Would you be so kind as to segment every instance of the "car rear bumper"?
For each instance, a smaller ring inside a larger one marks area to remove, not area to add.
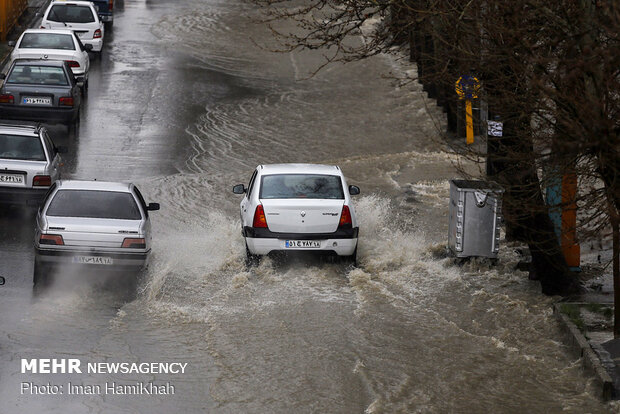
[[[85,71],[85,68],[81,67],[72,67],[71,69],[74,76],[84,76],[87,80],[88,78],[88,72]]]
[[[44,108],[40,107],[30,107],[18,105],[0,105],[0,118],[16,120],[41,121],[55,123],[69,123],[74,121],[77,117],[79,108],[74,106],[70,108],[58,108],[48,107]]]
[[[0,204],[8,204],[27,205],[37,207],[40,205],[49,187],[37,188],[27,188],[5,187],[0,187]]]
[[[340,256],[349,256],[353,254],[357,246],[358,234],[358,228],[340,229],[333,233],[278,233],[272,232],[267,229],[257,228],[245,227],[243,233],[250,253],[260,255],[266,255],[273,251],[299,251],[334,252]],[[315,241],[319,242],[320,247],[287,247],[287,240],[300,240]]]
[[[92,45],[92,51],[95,52],[99,52],[102,50],[103,44],[103,40],[102,38],[98,38],[96,39],[79,39],[81,40],[83,44],[88,44]]]
[[[273,232],[266,228],[257,228],[246,226],[242,230],[243,237],[277,239],[298,240],[296,239],[305,240],[338,239],[350,239],[358,237],[359,227],[351,228],[339,228],[336,232],[330,233],[287,233]]]
[[[36,259],[39,263],[47,265],[64,265],[80,267],[86,267],[92,269],[98,269],[103,271],[112,270],[127,270],[138,271],[144,268],[148,263],[150,251],[139,253],[124,253],[100,251],[93,251],[86,249],[66,249],[60,250],[35,247],[35,253]],[[76,263],[75,258],[82,257],[94,258],[91,263]],[[112,260],[112,264],[105,264],[97,263],[97,258],[104,258]]]

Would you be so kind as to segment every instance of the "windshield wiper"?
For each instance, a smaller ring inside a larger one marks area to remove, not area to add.
[[[60,19],[60,18],[57,13],[55,9],[51,9],[53,10],[51,11],[54,15],[56,19]],[[67,25],[67,23],[63,21],[59,20],[55,20],[56,22],[60,22],[64,24],[65,28]]]

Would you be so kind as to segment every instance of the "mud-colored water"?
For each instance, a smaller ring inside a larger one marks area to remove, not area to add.
[[[504,246],[498,267],[456,266],[444,256],[447,229],[448,179],[455,176],[455,156],[441,150],[435,124],[442,121],[441,114],[414,83],[401,88],[383,75],[412,69],[394,58],[381,55],[364,62],[329,67],[310,80],[303,80],[320,62],[320,53],[270,54],[273,41],[265,26],[251,21],[258,16],[256,8],[240,0],[128,1],[118,3],[115,26],[100,62],[94,62],[88,101],[78,136],[67,140],[74,152],[67,157],[68,176],[134,181],[149,200],[161,202],[162,210],[152,213],[154,236],[152,262],[135,291],[114,277],[64,270],[49,289],[39,296],[32,296],[32,223],[14,210],[2,212],[0,262],[9,283],[0,290],[0,413],[450,413],[595,413],[615,410],[597,400],[596,389],[563,344],[550,308],[551,303],[523,273],[513,270],[516,254]],[[281,263],[266,259],[251,272],[244,267],[237,198],[230,190],[237,182],[246,182],[257,163],[310,162],[340,164],[351,183],[363,188],[355,203],[360,222],[359,266],[355,268],[297,257]],[[184,375],[21,374],[20,358],[79,358],[86,362],[113,361],[180,361],[189,363]],[[145,381],[171,382],[177,389],[171,396],[37,396],[20,394],[20,382],[89,383]],[[66,142],[61,129],[53,133]]]

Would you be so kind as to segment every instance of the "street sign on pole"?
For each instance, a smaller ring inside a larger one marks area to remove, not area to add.
[[[478,98],[478,94],[480,87],[480,81],[474,76],[465,75],[458,78],[455,85],[455,89],[457,94],[461,99],[465,99],[466,117],[466,143],[469,145],[474,143],[473,119],[472,106],[472,99]]]
[[[498,137],[502,137],[503,135],[503,122],[497,121],[487,121],[488,134],[489,136]]]

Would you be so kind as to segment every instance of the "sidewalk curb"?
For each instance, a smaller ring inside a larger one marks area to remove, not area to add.
[[[555,303],[553,306],[553,313],[558,320],[565,333],[568,340],[568,345],[578,356],[582,358],[582,366],[585,371],[594,376],[595,380],[601,391],[601,398],[606,401],[613,399],[614,395],[614,386],[612,378],[603,366],[598,356],[592,348],[585,337],[574,323],[561,311],[559,307],[561,303]]]
[[[27,23],[24,28],[32,28],[34,24],[41,16],[36,15],[43,12],[48,6],[52,0],[45,0],[33,15],[31,19]],[[0,57],[0,71],[2,71],[8,62],[11,53],[10,51],[4,56]]]

